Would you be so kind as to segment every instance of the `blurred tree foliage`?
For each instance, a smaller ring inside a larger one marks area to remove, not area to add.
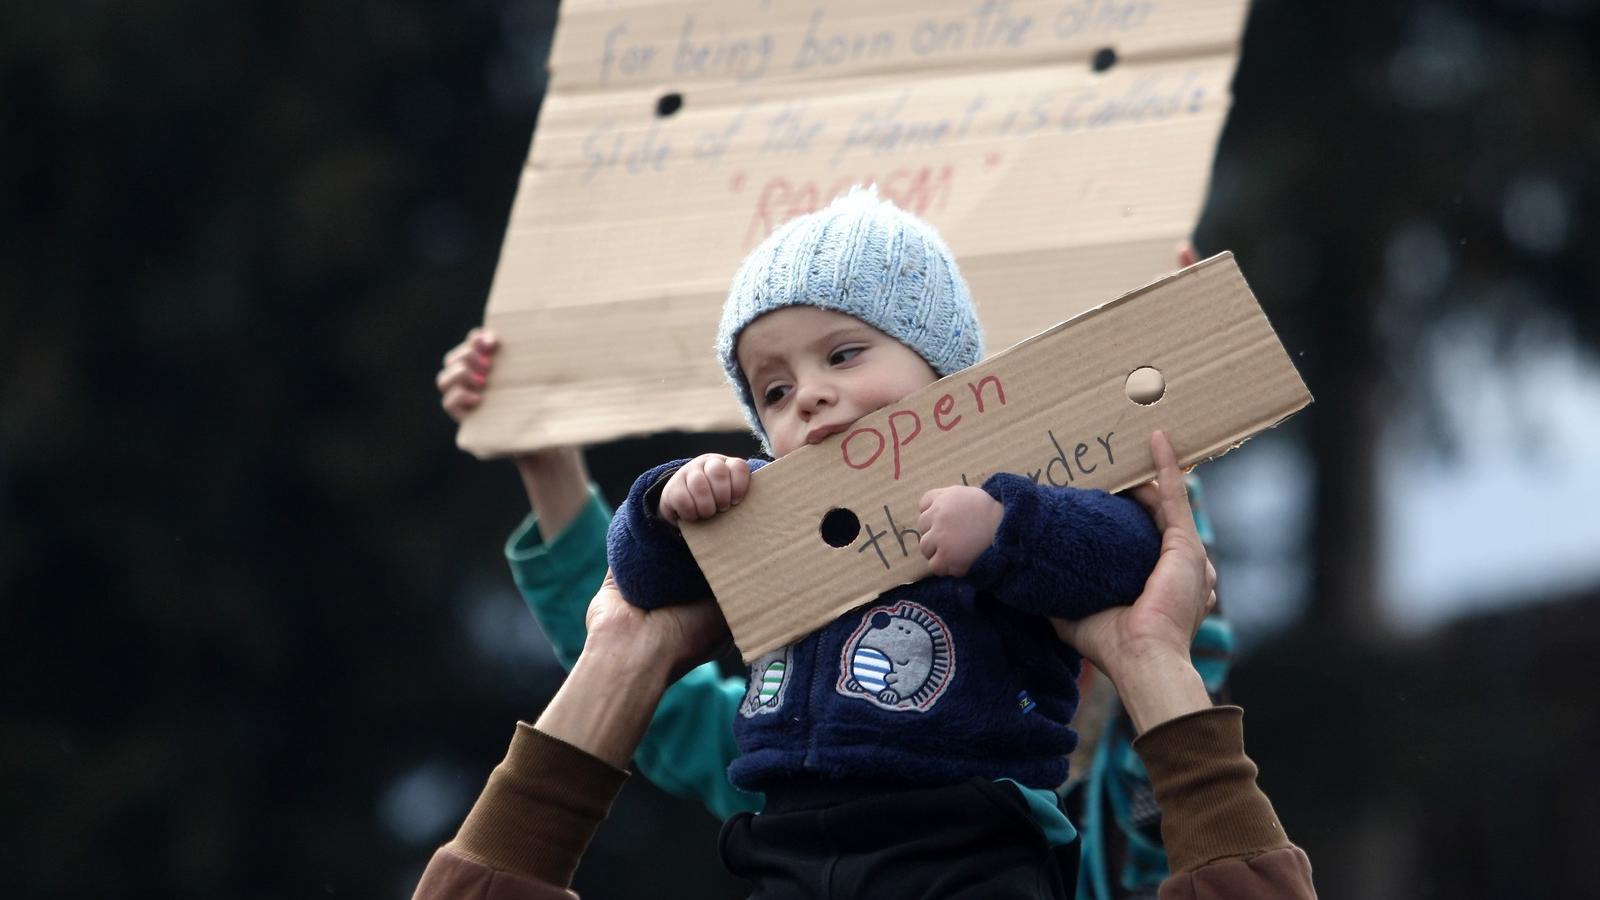
[[[1376,588],[1376,446],[1381,429],[1402,403],[1428,417],[1437,446],[1449,450],[1453,436],[1438,414],[1438,400],[1451,389],[1430,371],[1429,340],[1452,317],[1493,332],[1504,355],[1568,332],[1592,349],[1600,338],[1600,275],[1591,248],[1600,245],[1600,166],[1600,70],[1594,50],[1600,37],[1594,2],[1427,2],[1311,6],[1280,1],[1254,5],[1235,82],[1235,105],[1220,146],[1210,201],[1196,238],[1202,252],[1232,248],[1317,399],[1312,411],[1288,425],[1307,443],[1314,470],[1310,628],[1342,640],[1368,640],[1382,621]]]
[[[61,0],[0,6],[0,415],[0,634],[4,634],[0,816],[10,896],[402,896],[502,751],[513,721],[535,715],[558,677],[533,640],[494,655],[482,635],[523,616],[496,551],[524,506],[511,473],[457,455],[430,383],[440,353],[477,321],[540,97],[554,4],[532,0],[351,3]],[[1328,803],[1318,827],[1351,811],[1317,788],[1344,762],[1310,752],[1321,733],[1292,698],[1355,674],[1361,658],[1334,649],[1372,624],[1373,442],[1401,384],[1427,385],[1407,368],[1437,321],[1469,310],[1492,320],[1513,346],[1523,322],[1548,314],[1592,345],[1600,334],[1595,256],[1600,129],[1594,3],[1580,0],[1314,5],[1265,0],[1253,11],[1200,248],[1234,248],[1319,400],[1294,425],[1317,464],[1315,625],[1241,673],[1241,691],[1259,690],[1272,721],[1253,717],[1271,771],[1308,773],[1305,780],[1269,782],[1292,829],[1299,809]],[[593,896],[622,896],[640,867],[607,865],[651,846],[666,871],[658,895],[707,896],[715,867],[711,822],[637,785],[578,884]],[[1511,726],[1522,740],[1540,729],[1455,702],[1446,672],[1481,672],[1482,659],[1390,653],[1382,678],[1425,680],[1443,709],[1425,728],[1352,702],[1343,707],[1380,785],[1398,784],[1389,727],[1433,760],[1465,730]],[[1497,849],[1492,813],[1464,798],[1449,808],[1461,833],[1418,825],[1395,877]],[[667,444],[650,440],[597,449],[594,467],[611,494]],[[1570,703],[1550,701],[1569,727],[1539,748],[1565,748],[1595,732]],[[1550,823],[1567,814],[1563,798],[1527,791],[1516,813]],[[1319,865],[1349,860],[1334,824],[1309,842]],[[1507,705],[1541,687],[1531,674],[1495,702]],[[1536,748],[1508,758],[1514,766],[1542,764]],[[1442,660],[1443,670],[1408,668],[1411,659]],[[1578,842],[1545,849],[1577,860]]]

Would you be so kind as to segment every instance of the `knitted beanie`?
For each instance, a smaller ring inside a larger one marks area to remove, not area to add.
[[[770,454],[771,448],[756,411],[750,387],[735,356],[738,338],[745,327],[764,314],[787,306],[806,305],[848,314],[880,330],[917,352],[942,377],[973,365],[983,357],[982,336],[970,292],[947,245],[930,225],[877,196],[875,188],[855,188],[823,209],[786,222],[744,260],[724,305],[716,348],[729,380],[737,392],[750,426]]]

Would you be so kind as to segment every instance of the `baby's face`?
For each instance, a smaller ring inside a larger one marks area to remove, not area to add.
[[[897,340],[847,314],[806,306],[785,307],[757,318],[740,333],[735,356],[751,389],[758,413],[775,456],[781,457],[807,443],[813,444],[844,430],[857,418],[895,402],[938,379],[936,373],[920,355]]]

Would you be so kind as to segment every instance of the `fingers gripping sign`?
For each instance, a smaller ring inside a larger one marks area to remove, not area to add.
[[[919,546],[934,575],[960,577],[966,575],[977,558],[992,544],[1004,514],[1004,506],[979,487],[954,486],[929,491],[921,499],[918,518]]]
[[[1134,495],[1150,513],[1162,535],[1161,557],[1168,563],[1162,574],[1174,577],[1180,572],[1204,586],[1195,589],[1205,597],[1203,613],[1209,613],[1216,605],[1215,589],[1217,578],[1215,568],[1208,556],[1196,526],[1186,484],[1168,436],[1163,432],[1154,432],[1151,437],[1152,456],[1157,466],[1157,480],[1140,486],[1134,490]],[[1193,626],[1198,630],[1198,619]]]
[[[750,472],[746,460],[719,454],[705,454],[691,460],[671,476],[663,489],[659,503],[659,514],[671,523],[707,519],[738,504],[748,491]]]
[[[471,330],[463,342],[450,350],[443,358],[440,370],[436,377],[436,386],[441,396],[441,405],[454,421],[460,422],[466,414],[480,405],[493,363],[493,356],[499,347],[499,340],[492,332],[480,328]]]

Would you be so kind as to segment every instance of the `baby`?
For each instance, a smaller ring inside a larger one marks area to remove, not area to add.
[[[1157,559],[1159,533],[1137,502],[1098,491],[1041,486],[1024,476],[996,473],[981,486],[931,489],[919,504],[918,543],[934,574],[892,590],[786,648],[756,659],[735,726],[740,753],[728,769],[735,786],[767,795],[761,815],[738,814],[724,827],[723,855],[731,870],[757,882],[757,896],[954,896],[956,885],[983,885],[973,897],[1071,896],[1075,832],[1055,801],[1077,738],[1069,724],[1077,705],[1078,656],[1057,639],[1045,616],[1077,618],[1136,598]],[[826,208],[786,223],[745,259],[724,307],[716,350],[753,429],[774,458],[844,431],[857,419],[979,361],[983,342],[970,294],[947,247],[931,227],[866,190],[855,190]],[[656,467],[639,477],[611,525],[608,554],[619,587],[632,604],[652,608],[704,598],[710,589],[677,530],[677,522],[705,519],[740,502],[761,462],[711,454]],[[774,584],[771,603],[782,604],[783,584]]]

